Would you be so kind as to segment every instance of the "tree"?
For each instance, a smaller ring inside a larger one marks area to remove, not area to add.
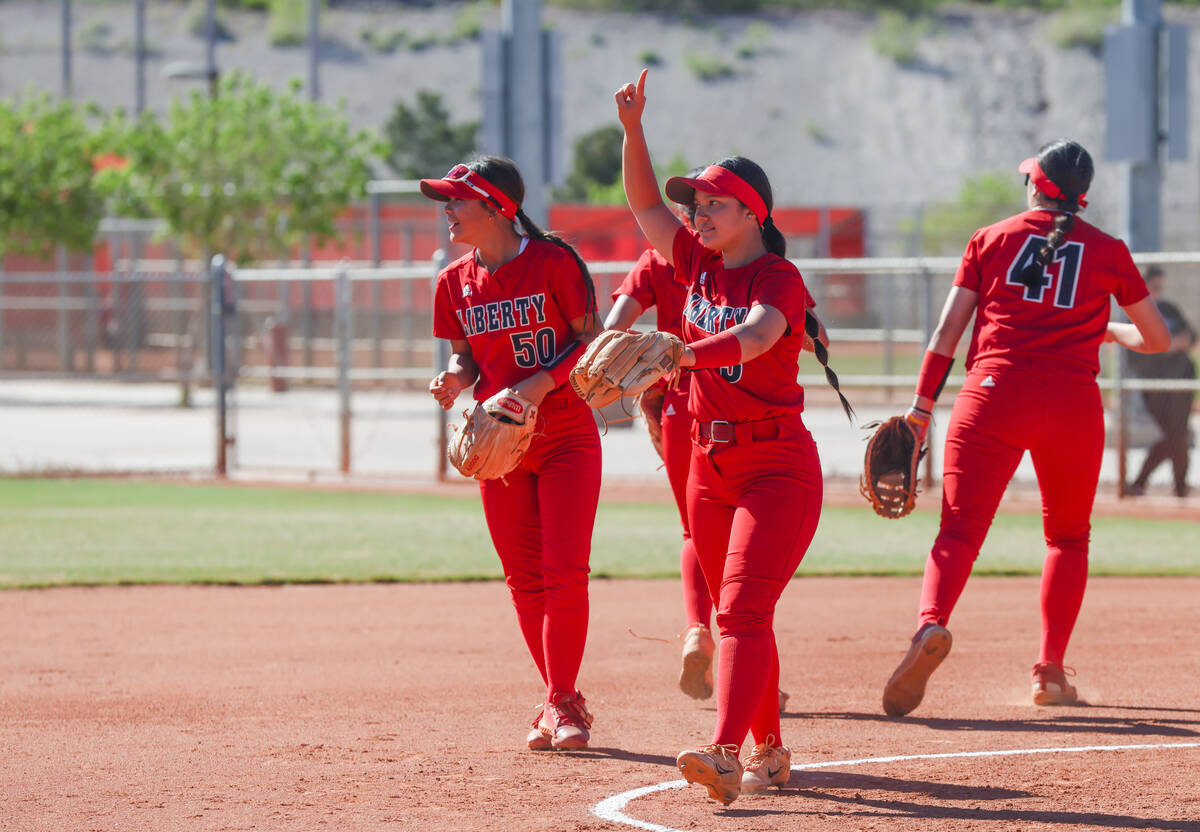
[[[416,109],[411,109],[402,102],[398,102],[384,129],[385,140],[389,146],[387,163],[402,178],[413,179],[440,175],[456,164],[476,153],[479,122],[470,122],[457,125],[451,124],[448,112],[443,106],[440,94],[425,89],[417,93]]]
[[[17,252],[47,256],[60,244],[73,251],[85,251],[91,248],[103,210],[103,199],[93,186],[94,161],[97,146],[96,137],[75,105],[69,102],[51,103],[46,95],[37,95],[16,103],[0,100],[0,253]]]
[[[922,217],[920,231],[923,253],[931,255],[957,255],[962,253],[964,242],[979,228],[996,222],[1020,210],[1023,204],[1023,189],[1018,178],[1006,173],[987,173],[966,180],[954,201],[934,204]]]
[[[300,96],[298,81],[282,94],[239,73],[224,78],[214,96],[198,92],[172,103],[165,124],[148,112],[135,122],[118,113],[105,128],[106,142],[129,163],[100,173],[115,213],[128,216],[162,217],[189,253],[222,252],[238,262],[278,257],[309,235],[323,241],[336,236],[335,219],[351,202],[362,197],[370,174],[369,159],[384,149],[365,131],[351,132],[343,113]]]

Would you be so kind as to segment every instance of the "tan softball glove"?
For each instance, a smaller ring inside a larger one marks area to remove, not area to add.
[[[466,425],[454,425],[447,449],[448,459],[461,474],[481,480],[502,478],[519,464],[533,439],[537,418],[537,407],[508,387],[465,413]]]
[[[868,441],[864,462],[864,470],[860,480],[860,491],[880,516],[893,519],[904,517],[914,509],[916,500],[919,463],[925,451],[912,424],[902,416],[894,416],[882,422],[869,423],[865,428],[876,428]]]
[[[665,375],[678,369],[684,347],[683,342],[676,336],[663,332],[634,333],[607,329],[593,340],[572,371],[570,377],[571,384],[576,393],[592,408],[604,407],[624,395],[632,396],[643,392]]]

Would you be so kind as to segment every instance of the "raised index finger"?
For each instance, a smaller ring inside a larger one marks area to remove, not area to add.
[[[645,82],[648,74],[648,68],[644,68],[640,74],[637,82],[636,91],[637,97],[644,97]]]

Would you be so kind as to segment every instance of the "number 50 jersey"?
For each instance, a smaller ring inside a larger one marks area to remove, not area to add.
[[[1066,361],[1099,373],[1098,353],[1110,318],[1110,295],[1125,307],[1148,296],[1147,288],[1124,243],[1076,217],[1065,243],[1056,250],[1049,265],[1041,270],[1040,279],[1028,287],[1020,278],[1024,269],[1032,263],[1054,227],[1056,212],[1032,209],[977,231],[969,242],[953,283],[980,294],[966,367],[968,371],[976,361],[989,358],[1027,356]]]
[[[433,334],[440,338],[467,341],[481,372],[473,394],[479,402],[545,368],[575,338],[569,322],[587,313],[588,291],[573,255],[553,243],[526,238],[518,255],[493,272],[476,262],[474,250],[446,267],[438,276],[435,292]],[[565,384],[550,395],[561,396],[570,388]]]

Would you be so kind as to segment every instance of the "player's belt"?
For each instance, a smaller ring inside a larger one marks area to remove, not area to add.
[[[695,422],[693,429],[693,440],[702,445],[715,444],[742,444],[773,439],[779,436],[779,418],[769,418],[768,419],[739,422],[718,420],[707,422]]]

